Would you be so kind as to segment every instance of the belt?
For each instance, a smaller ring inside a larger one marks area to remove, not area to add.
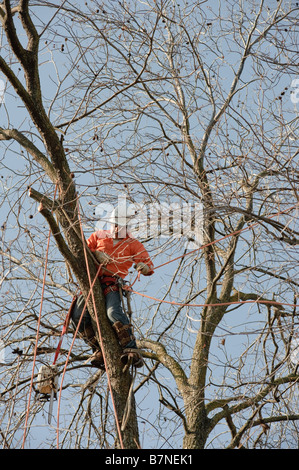
[[[115,277],[103,276],[100,277],[101,286],[102,284],[103,293],[105,296],[110,292],[118,291],[119,290],[119,286],[118,281]]]
[[[103,291],[104,296],[106,296],[108,293],[116,291],[119,291],[119,286],[115,284],[109,285],[104,285],[106,284],[102,285]]]
[[[104,284],[116,284],[117,282],[117,278],[110,276],[106,276],[102,275],[101,277],[100,275],[100,282]]]

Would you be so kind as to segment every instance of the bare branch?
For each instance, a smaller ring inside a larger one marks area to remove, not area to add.
[[[26,137],[21,132],[16,129],[4,129],[0,128],[0,140],[6,140],[13,139],[17,141],[23,148],[29,152],[29,153],[44,170],[49,177],[53,182],[57,182],[57,176],[54,167],[44,154]]]

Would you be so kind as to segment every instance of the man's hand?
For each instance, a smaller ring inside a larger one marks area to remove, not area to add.
[[[143,275],[147,275],[149,273],[150,269],[147,264],[141,262],[139,263],[135,266],[135,267],[137,271],[142,273]]]
[[[111,258],[104,252],[100,251],[96,251],[95,250],[94,255],[99,263],[100,264],[104,266],[106,266],[110,261],[111,263]]]

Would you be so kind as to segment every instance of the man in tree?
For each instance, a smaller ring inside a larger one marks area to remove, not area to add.
[[[135,367],[142,367],[143,361],[137,348],[135,339],[127,316],[122,307],[122,288],[123,282],[133,264],[138,273],[148,276],[153,274],[153,264],[147,251],[141,242],[131,236],[128,226],[134,214],[130,214],[127,208],[118,207],[112,214],[110,220],[111,226],[110,230],[98,230],[89,237],[87,244],[99,264],[99,276],[106,302],[106,312],[109,320],[116,334],[123,351],[121,359],[125,365],[130,359]],[[79,331],[84,340],[92,347],[93,351],[91,362],[93,366],[104,369],[104,358],[93,328],[89,312],[85,310],[79,327]],[[72,321],[77,326],[81,316],[85,300],[80,295],[72,311]]]

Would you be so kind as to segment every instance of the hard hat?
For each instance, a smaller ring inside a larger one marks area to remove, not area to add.
[[[121,226],[126,226],[135,215],[136,215],[134,210],[129,206],[123,205],[124,204],[119,204],[112,212],[109,221],[111,224]]]

